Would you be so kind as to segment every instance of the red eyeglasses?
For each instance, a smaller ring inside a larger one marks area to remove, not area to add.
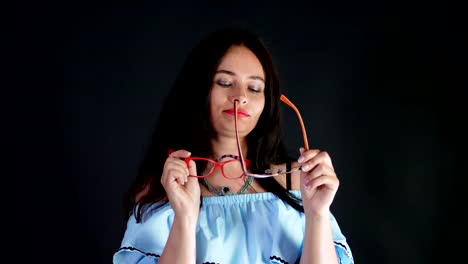
[[[197,170],[197,173],[202,175],[188,175],[191,177],[206,178],[211,176],[217,168],[220,168],[223,176],[229,179],[237,179],[246,176],[261,178],[273,177],[291,173],[301,170],[301,166],[293,168],[289,171],[282,169],[278,169],[274,170],[270,169],[265,170],[265,174],[256,174],[248,172],[248,169],[250,165],[250,161],[243,158],[241,146],[239,138],[237,122],[238,118],[237,105],[239,101],[234,99],[235,126],[236,140],[238,152],[238,156],[232,155],[224,155],[217,160],[217,161],[210,159],[198,157],[188,157],[184,159],[188,168],[190,168],[190,162],[195,162]],[[309,149],[306,131],[301,115],[296,106],[285,96],[281,95],[280,100],[292,108],[297,114],[301,127],[305,150]],[[227,158],[227,161],[218,162],[221,160]],[[173,150],[169,150],[169,154],[173,152]]]
[[[186,162],[187,168],[190,168],[190,162],[194,162],[196,166],[197,170],[197,175],[189,174],[189,177],[206,178],[211,176],[217,168],[220,168],[223,176],[229,179],[236,179],[244,177],[244,172],[240,162],[239,161],[239,156],[227,154],[218,158],[218,161],[206,158],[198,157],[187,157],[182,159]],[[250,160],[245,159],[242,163],[244,163],[247,168],[250,166]],[[168,153],[170,154],[174,152],[171,148]],[[224,159],[226,161],[220,161]]]

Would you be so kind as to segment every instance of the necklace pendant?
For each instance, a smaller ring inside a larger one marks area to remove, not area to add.
[[[220,195],[224,196],[225,195],[229,195],[231,192],[230,187],[228,186],[222,186],[220,190]]]
[[[214,188],[208,181],[205,177],[202,181],[201,183],[208,189],[208,191],[216,195],[221,196],[231,195],[240,194],[244,194],[247,190],[252,184],[254,178],[250,176],[248,176],[242,189],[236,193],[233,193],[228,185],[222,185],[219,191]]]

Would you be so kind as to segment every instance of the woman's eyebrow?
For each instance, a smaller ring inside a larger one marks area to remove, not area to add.
[[[236,76],[237,75],[233,72],[228,70],[226,70],[220,69],[222,70],[217,70],[216,73],[224,73],[232,76]],[[259,81],[265,82],[265,81],[262,77],[254,75],[247,77],[250,79],[257,80],[261,80]]]

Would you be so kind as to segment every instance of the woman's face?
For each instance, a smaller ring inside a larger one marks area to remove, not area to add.
[[[238,125],[239,135],[245,136],[251,132],[257,123],[265,105],[265,74],[262,65],[254,53],[244,46],[232,46],[223,57],[215,73],[211,90],[210,97],[211,123],[219,136],[235,136],[234,115],[234,100],[239,99],[238,110]]]

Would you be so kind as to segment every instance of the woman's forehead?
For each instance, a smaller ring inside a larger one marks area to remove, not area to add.
[[[221,60],[220,64],[218,65],[217,72],[230,72],[236,75],[243,76],[256,76],[261,77],[264,81],[265,75],[263,67],[260,61],[257,57],[251,50],[244,46],[234,46],[229,48],[226,53]]]

